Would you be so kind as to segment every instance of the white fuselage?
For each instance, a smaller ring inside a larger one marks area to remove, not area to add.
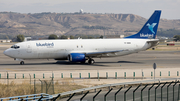
[[[48,40],[28,41],[15,44],[17,46],[19,46],[19,48],[10,48],[4,51],[4,54],[9,56],[10,57],[18,59],[55,59],[66,60],[69,54],[72,53],[83,53],[102,52],[111,51],[122,50],[122,51],[114,53],[107,53],[95,56],[92,57],[105,57],[120,56],[138,52],[141,51],[143,51],[151,47],[152,47],[151,43],[147,43],[147,41],[152,40],[154,39],[72,39],[70,40]]]

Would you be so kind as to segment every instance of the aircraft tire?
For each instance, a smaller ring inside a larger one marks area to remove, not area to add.
[[[94,59],[89,59],[88,62],[88,64],[94,64],[95,63]]]
[[[24,65],[24,61],[21,61],[20,64],[23,65]]]

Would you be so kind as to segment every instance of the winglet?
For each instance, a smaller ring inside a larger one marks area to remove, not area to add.
[[[147,39],[155,39],[159,23],[161,12],[161,10],[156,10],[149,19],[144,25],[140,31],[136,34],[126,37],[124,38],[132,38]]]

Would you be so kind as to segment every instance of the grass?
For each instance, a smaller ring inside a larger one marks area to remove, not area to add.
[[[48,80],[47,85],[47,87],[45,83],[44,82],[42,86],[40,81],[39,83],[39,80],[37,80],[34,88],[34,83],[31,84],[28,82],[27,81],[22,83],[16,83],[12,81],[12,82],[8,84],[4,84],[0,83],[0,98],[10,97],[15,96],[25,95],[34,94],[34,91],[36,91],[36,94],[40,93],[44,93],[53,94],[53,88],[52,90],[53,85]],[[69,79],[65,80],[59,81],[54,81],[54,92],[55,94],[69,91],[78,89],[85,88],[85,86],[78,85],[71,80],[72,79]]]
[[[22,84],[16,84],[12,81],[8,86],[8,84],[4,84],[0,83],[0,92],[1,90],[0,94],[0,98],[8,97],[22,95],[32,94],[34,92],[33,85],[31,85],[28,83],[23,82]]]
[[[55,82],[54,86],[54,90],[55,94],[65,92],[74,90],[83,88],[87,88],[86,87],[81,85],[76,85],[78,84],[74,83],[72,79],[63,79],[65,80],[61,82],[57,81]]]

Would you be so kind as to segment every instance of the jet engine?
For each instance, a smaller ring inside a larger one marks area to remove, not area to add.
[[[85,58],[85,54],[79,53],[72,53],[68,56],[68,60],[71,62],[79,62],[83,63],[87,60]]]

